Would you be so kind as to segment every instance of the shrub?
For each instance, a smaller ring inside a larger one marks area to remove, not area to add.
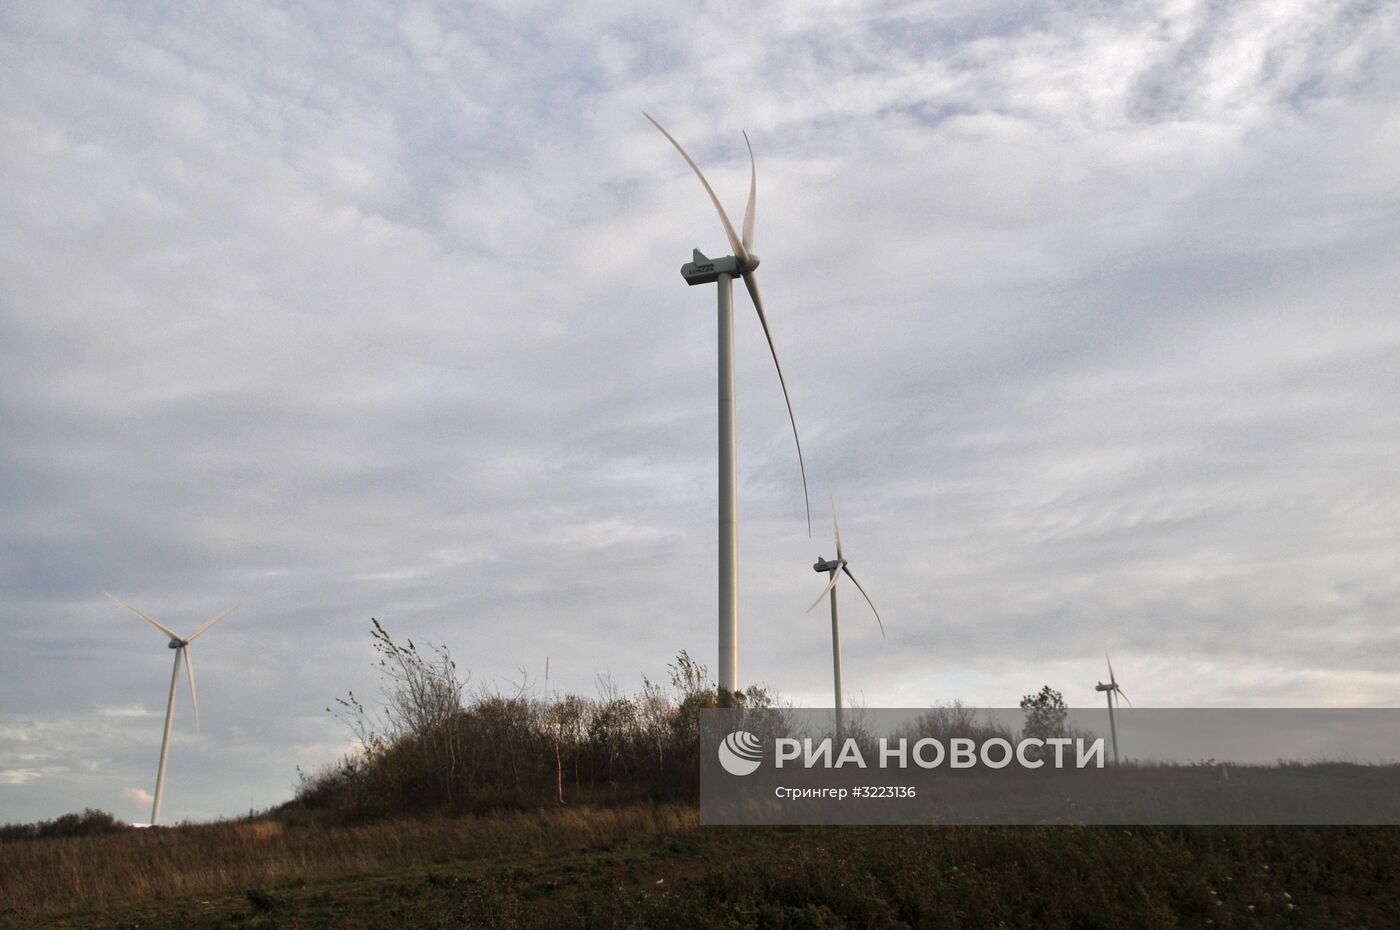
[[[720,705],[721,697],[704,668],[683,650],[668,668],[669,685],[645,679],[639,693],[625,695],[611,679],[600,679],[597,699],[574,694],[533,694],[524,685],[511,695],[485,689],[470,691],[445,647],[398,642],[374,619],[371,634],[383,679],[384,710],[374,713],[352,693],[329,709],[350,727],[360,747],[338,763],[300,778],[291,807],[315,816],[347,820],[401,813],[455,812],[482,813],[498,809],[530,809],[550,804],[693,800],[698,797],[698,711]],[[726,698],[753,710],[771,707],[774,700],[765,689],[752,687]]]
[[[27,824],[12,824],[0,825],[0,841],[6,841],[55,837],[87,836],[122,831],[130,827],[109,813],[95,808],[87,808],[80,813],[68,813],[51,820]]]

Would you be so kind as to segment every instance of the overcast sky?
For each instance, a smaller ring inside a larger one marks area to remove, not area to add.
[[[512,690],[520,679],[592,695],[601,673],[632,689],[682,649],[715,666],[715,324],[713,288],[687,288],[677,272],[694,247],[722,255],[724,234],[697,181],[641,112],[650,111],[690,149],[737,221],[747,189],[746,128],[757,156],[763,291],[813,477],[814,536],[807,538],[797,464],[776,378],[751,306],[737,293],[742,673],[802,705],[829,705],[830,639],[811,562],[832,553],[826,493],[837,495],[848,557],[883,613],[889,639],[849,596],[843,622],[847,687],[869,706],[919,706],[955,698],[1000,707],[1049,682],[1077,706],[1097,702],[1105,647],[1138,706],[1397,706],[1400,687],[1400,6],[1387,2],[939,3],[628,4],[525,3],[91,4],[19,0],[0,8],[0,821],[34,820],[90,805],[147,820],[172,655],[160,635],[101,595],[108,589],[183,633],[247,593],[251,600],[193,646],[204,731],[196,735],[182,685],[163,819],[231,815],[285,800],[297,775],[343,753],[351,734],[324,709],[347,690],[375,693],[370,617],[398,636],[445,644],[476,685]]]

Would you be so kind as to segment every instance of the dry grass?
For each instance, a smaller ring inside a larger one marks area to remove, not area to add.
[[[234,891],[281,882],[368,874],[408,866],[491,856],[604,847],[643,835],[663,836],[697,827],[698,815],[694,807],[660,806],[616,809],[577,808],[447,819],[401,820],[355,826],[285,825],[275,821],[233,822],[131,831],[105,836],[34,840],[0,844],[0,922],[23,921],[25,917],[165,898]]]
[[[345,828],[243,823],[0,846],[0,909],[21,903],[26,910],[0,911],[0,927],[66,930],[165,928],[172,930],[420,930],[424,928],[491,927],[506,930],[593,927],[644,927],[665,930],[731,930],[735,927],[933,927],[966,930],[1039,930],[1076,927],[1400,927],[1400,829],[1389,827],[945,827],[701,828],[694,809],[632,807],[391,823]]]

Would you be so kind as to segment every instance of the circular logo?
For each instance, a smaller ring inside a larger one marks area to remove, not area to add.
[[[748,776],[760,766],[762,759],[762,742],[758,737],[746,731],[735,731],[727,736],[720,744],[718,750],[719,761],[724,770],[733,776]]]

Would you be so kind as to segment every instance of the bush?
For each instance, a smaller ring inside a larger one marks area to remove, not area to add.
[[[10,824],[0,825],[0,841],[7,841],[56,837],[88,836],[116,832],[129,829],[129,825],[119,820],[110,813],[94,808],[87,808],[80,813],[67,813],[55,819],[28,824]]]
[[[470,693],[447,649],[429,644],[422,651],[410,640],[401,645],[374,619],[371,632],[384,681],[384,709],[375,714],[351,693],[329,710],[349,725],[360,747],[341,762],[300,778],[292,808],[341,821],[403,813],[476,813],[574,803],[608,804],[641,801],[695,801],[698,797],[698,710],[719,705],[720,696],[704,668],[682,650],[669,669],[669,686],[644,679],[640,692],[626,696],[610,679],[600,680],[597,699],[574,694],[532,694],[524,685],[513,695],[482,689]],[[729,699],[755,709],[770,707],[774,701],[764,689],[753,687]]]

